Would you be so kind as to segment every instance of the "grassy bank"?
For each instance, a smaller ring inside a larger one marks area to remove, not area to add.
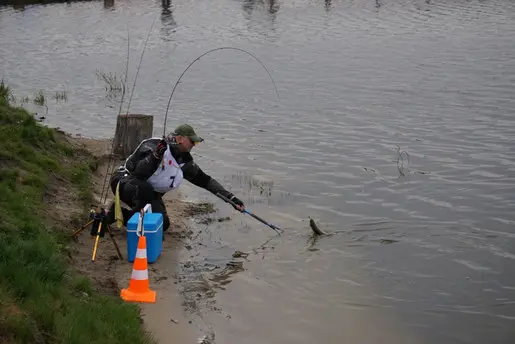
[[[90,195],[88,188],[92,162],[87,153],[74,148],[57,131],[40,126],[32,116],[23,110],[11,107],[7,100],[5,88],[0,88],[0,343],[151,343],[142,328],[137,305],[124,303],[119,297],[98,294],[89,279],[75,273],[68,256],[69,235],[74,228],[67,228],[52,199],[56,197],[68,197],[62,193],[74,191],[73,197],[88,205]],[[62,214],[66,214],[66,209],[58,209]]]

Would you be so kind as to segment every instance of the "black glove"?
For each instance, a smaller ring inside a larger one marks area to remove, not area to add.
[[[156,147],[153,152],[153,154],[155,158],[160,160],[163,156],[167,149],[167,143],[165,140],[161,140]]]
[[[236,205],[241,207],[242,208],[246,207],[245,206],[243,202],[235,196],[232,194],[230,194],[227,198],[231,201]],[[241,210],[239,209],[237,209],[233,204],[233,208],[237,210]]]

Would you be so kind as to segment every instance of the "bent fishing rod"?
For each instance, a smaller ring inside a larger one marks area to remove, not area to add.
[[[209,54],[217,51],[226,50],[232,50],[239,51],[245,53],[249,55],[254,59],[264,68],[268,75],[274,87],[275,93],[279,100],[279,96],[275,82],[271,74],[266,66],[253,54],[243,49],[233,47],[225,46],[223,47],[215,48],[208,51],[202,54],[192,61],[181,74],[175,84],[170,95],[166,109],[163,127],[163,139],[167,138],[166,137],[166,125],[168,113],[170,106],[174,93],[182,78],[189,69],[198,61],[203,57]],[[244,209],[245,210],[240,210],[241,212],[249,215],[276,231],[280,235],[282,230],[278,227],[266,221],[248,210]],[[230,200],[219,193],[217,193],[218,198],[219,197],[237,209],[238,209],[235,203]]]
[[[239,51],[245,53],[249,55],[254,59],[264,68],[268,75],[274,87],[275,93],[279,100],[279,96],[276,85],[269,71],[265,65],[253,54],[243,49],[229,46],[223,46],[225,47],[220,47],[212,49],[204,53],[191,62],[187,67],[181,74],[174,86],[170,95],[166,109],[163,128],[163,139],[166,135],[166,127],[167,117],[172,98],[176,89],[180,82],[182,78],[189,69],[191,67],[198,61],[203,57],[211,53],[222,50],[232,50]]]
[[[178,79],[174,86],[170,95],[166,109],[163,127],[163,140],[166,136],[166,125],[168,113],[170,106],[174,93],[182,78],[189,69],[198,61],[203,57],[209,54],[217,51],[226,50],[232,50],[239,51],[245,53],[249,55],[254,59],[264,68],[268,75],[274,87],[275,93],[279,100],[279,96],[275,82],[271,74],[266,66],[253,54],[243,49],[233,47],[225,46],[223,47],[215,48],[208,51],[202,54],[192,61],[181,74]],[[245,210],[240,211],[249,215],[268,226],[274,230],[280,235],[281,229],[272,224],[267,222],[258,216],[254,214],[248,210],[244,209]],[[219,193],[216,195],[228,203],[233,204],[233,207],[237,208],[235,203],[230,200]]]

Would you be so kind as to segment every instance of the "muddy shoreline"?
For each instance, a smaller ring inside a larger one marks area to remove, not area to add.
[[[188,270],[199,271],[188,259],[185,263],[181,263],[181,255],[193,255],[199,244],[195,240],[199,230],[195,225],[201,216],[201,223],[213,221],[208,214],[215,211],[212,204],[187,202],[183,200],[180,191],[174,191],[164,197],[171,223],[170,229],[166,232],[161,255],[157,261],[149,265],[149,274],[150,288],[157,292],[156,304],[138,304],[141,311],[142,323],[158,343],[169,343],[172,337],[174,343],[181,344],[195,343],[204,337],[214,337],[213,331],[203,322],[200,303],[216,308],[210,298],[214,293],[208,281],[199,274],[188,275]],[[119,229],[115,226],[111,226],[114,236],[123,256],[124,260],[118,260],[114,244],[108,235],[100,239],[95,262],[91,260],[95,239],[90,235],[89,226],[77,236],[74,251],[75,265],[80,272],[90,277],[103,293],[119,296],[120,290],[128,286],[133,265],[127,261],[127,246],[125,228]],[[109,159],[112,141],[66,136],[71,143],[88,151],[96,158],[97,165],[92,177],[92,185],[95,202],[100,202],[107,172],[120,164],[122,160]],[[106,204],[110,204],[113,197],[109,189]],[[227,219],[221,217],[220,222]],[[85,218],[84,223],[89,219]]]

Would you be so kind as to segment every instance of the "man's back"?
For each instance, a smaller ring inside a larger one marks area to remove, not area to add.
[[[150,138],[142,141],[133,153],[127,158],[124,166],[126,170],[130,173],[134,171],[137,165],[137,163],[146,157],[151,154],[160,141],[160,138]]]

